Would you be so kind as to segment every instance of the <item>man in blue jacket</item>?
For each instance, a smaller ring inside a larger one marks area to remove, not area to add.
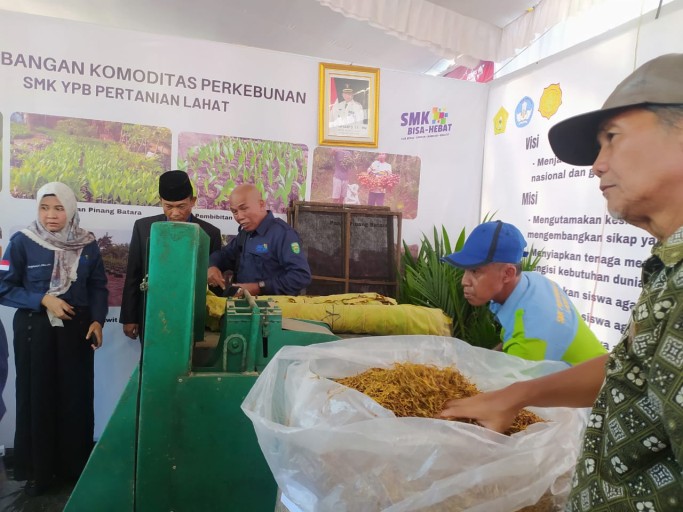
[[[273,216],[272,212],[266,209],[264,200],[255,185],[245,184],[235,188],[230,197],[230,208],[235,220],[240,224],[238,235],[220,250],[211,254],[208,275],[208,286],[218,286],[225,290],[226,285],[223,273],[228,270],[234,271],[232,283],[236,289],[248,291],[252,295],[299,295],[311,281],[311,272],[306,258],[303,252],[301,239],[295,230],[284,221]]]

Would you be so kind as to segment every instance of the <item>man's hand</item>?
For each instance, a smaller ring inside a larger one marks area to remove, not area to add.
[[[94,321],[90,324],[88,332],[86,336],[86,340],[90,340],[93,334],[95,338],[91,344],[92,350],[97,350],[102,344],[102,326],[98,321]]]
[[[126,323],[128,324],[123,324],[123,331],[126,336],[134,340],[138,338],[139,332],[139,324],[135,323]]]
[[[251,296],[257,296],[261,294],[261,290],[257,283],[233,283],[233,286],[239,287],[241,289],[236,296],[243,296],[243,290],[247,290]]]
[[[218,267],[212,266],[208,268],[207,280],[208,286],[219,287],[223,290],[225,290],[226,286],[225,280],[222,273]]]
[[[512,424],[519,410],[512,402],[510,387],[495,391],[479,394],[469,398],[448,400],[444,405],[444,409],[437,417],[443,419],[453,420],[458,419],[473,419],[480,425],[500,433],[507,431]]]
[[[509,428],[520,409],[531,406],[542,407],[590,407],[596,399],[605,378],[605,365],[609,356],[605,354],[565,370],[527,381],[518,381],[502,389],[459,400],[450,400],[445,403],[442,412],[436,417],[444,419],[472,419],[483,426],[502,433]]]
[[[64,300],[52,295],[47,294],[41,299],[41,304],[56,317],[62,320],[70,320],[75,314],[74,309]]]

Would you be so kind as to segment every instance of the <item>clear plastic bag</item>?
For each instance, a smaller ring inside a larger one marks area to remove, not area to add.
[[[586,419],[586,410],[556,408],[531,410],[550,422],[536,424],[513,436],[505,436],[475,425],[428,418],[398,418],[364,394],[336,383],[332,379],[354,375],[372,367],[390,368],[396,361],[455,367],[483,391],[497,389],[516,381],[532,378],[565,369],[567,365],[557,362],[531,362],[501,353],[474,347],[458,339],[429,336],[388,336],[345,340],[303,347],[286,346],[278,352],[259,377],[241,407],[253,422],[260,446],[278,485],[289,503],[306,512],[374,512],[439,511],[510,512],[529,506],[535,511],[560,510],[566,498]]]

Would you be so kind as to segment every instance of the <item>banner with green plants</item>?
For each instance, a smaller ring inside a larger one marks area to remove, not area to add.
[[[96,238],[98,246],[100,250],[107,275],[108,282],[107,285],[109,292],[109,306],[118,308],[121,304],[122,294],[126,274],[129,249],[130,234],[128,231],[115,229],[97,229],[92,231]]]
[[[197,202],[191,214],[218,227],[224,237],[235,236],[239,227],[229,210],[229,193],[240,183],[254,183],[262,193],[268,208],[281,219],[292,200],[328,202],[333,194],[332,147],[318,147],[319,62],[311,57],[168,36],[5,11],[0,18],[0,54],[0,111],[4,117],[0,145],[0,246],[6,250],[10,237],[36,219],[36,192],[45,182],[60,181],[71,187],[77,196],[82,227],[95,233],[108,274],[110,296],[104,346],[96,352],[95,436],[101,432],[139,358],[140,344],[126,338],[119,323],[119,308],[131,234],[136,220],[162,214],[158,196],[158,177],[168,169],[186,169],[195,187]],[[474,224],[479,217],[481,150],[484,134],[487,88],[459,82],[383,69],[379,97],[381,118],[377,150],[338,148],[348,152],[349,177],[342,201],[368,205],[371,192],[375,201],[403,213],[402,235],[410,244],[419,242],[420,233],[437,222],[451,228]],[[413,134],[428,130],[434,108],[448,120],[449,130],[422,137]],[[13,447],[13,421],[0,421],[0,444]],[[10,337],[13,309],[0,306],[0,317]],[[457,186],[444,186],[442,167]],[[13,396],[13,384],[8,383],[5,398]],[[429,198],[418,205],[418,195]]]
[[[186,171],[197,188],[197,207],[205,209],[230,210],[229,195],[236,186],[247,183],[254,184],[260,191],[266,203],[266,208],[277,213],[284,213],[292,201],[304,200],[306,195],[306,184],[308,149],[305,145],[279,141],[240,138],[192,133],[180,133],[179,138],[178,168]]]
[[[16,198],[33,199],[37,190],[45,183],[56,181],[65,182],[76,194],[79,202],[121,204],[144,206],[158,205],[158,176],[170,167],[171,132],[167,128],[20,112],[11,115],[10,132],[11,171],[10,188],[11,195]]]

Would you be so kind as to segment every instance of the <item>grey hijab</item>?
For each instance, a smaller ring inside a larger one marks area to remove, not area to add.
[[[21,232],[41,246],[55,252],[54,262],[50,285],[47,294],[58,296],[66,292],[77,277],[77,269],[82,249],[96,239],[93,234],[79,227],[79,218],[76,198],[72,190],[65,184],[58,182],[51,182],[41,187],[37,193],[38,208],[43,197],[47,195],[54,195],[65,209],[67,216],[66,226],[58,232],[52,232],[48,230],[40,223],[39,218]],[[53,326],[63,326],[62,321],[47,312]]]

